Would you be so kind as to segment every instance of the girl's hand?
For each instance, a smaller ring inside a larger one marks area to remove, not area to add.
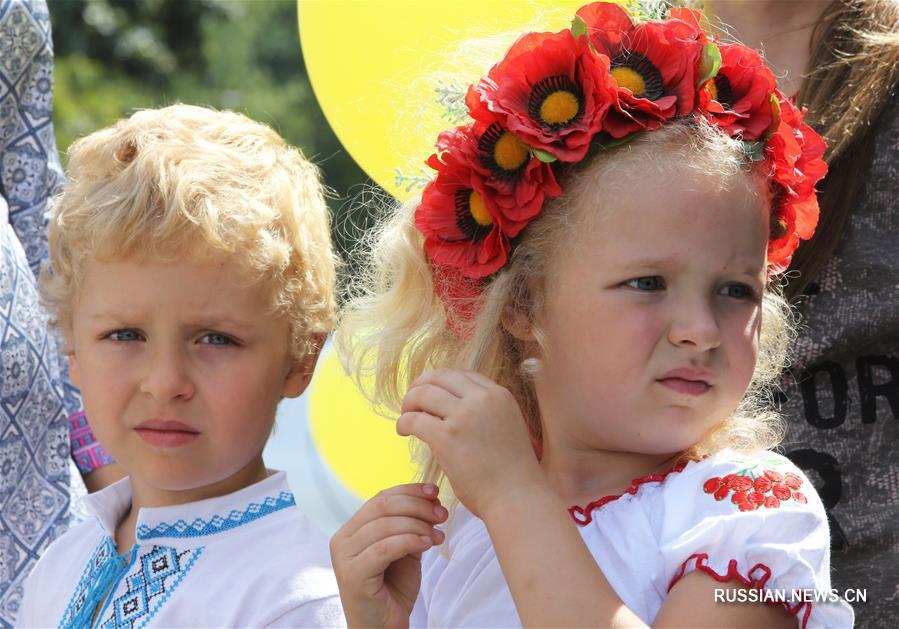
[[[447,511],[437,499],[437,486],[417,483],[397,486],[383,491],[366,502],[331,538],[330,551],[345,614],[349,627],[408,627],[410,615],[420,589],[422,552],[443,541],[443,533],[433,527],[447,518]]]
[[[397,422],[397,432],[403,436],[414,435],[427,443],[437,462],[449,478],[455,494],[472,513],[484,519],[487,509],[515,499],[524,499],[526,493],[534,489],[544,490],[546,483],[533,450],[523,416],[515,399],[509,391],[477,372],[444,369],[425,372],[415,380],[403,400],[402,413]]]

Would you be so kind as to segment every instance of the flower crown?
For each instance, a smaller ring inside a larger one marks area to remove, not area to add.
[[[786,270],[800,240],[811,238],[819,217],[815,185],[825,175],[824,142],[803,120],[803,114],[780,91],[758,52],[738,44],[720,44],[703,32],[701,14],[688,8],[669,9],[665,18],[637,22],[621,5],[597,1],[578,9],[571,28],[554,33],[532,31],[520,37],[487,75],[469,87],[464,101],[473,122],[442,132],[427,163],[438,174],[424,189],[414,224],[425,237],[424,246],[435,276],[435,287],[447,307],[448,318],[458,298],[475,298],[488,280],[507,263],[521,230],[539,214],[546,199],[562,194],[555,173],[558,164],[580,162],[593,147],[610,148],[679,117],[702,116],[730,136],[741,139],[752,161],[766,161],[774,191],[767,256],[769,277]]]

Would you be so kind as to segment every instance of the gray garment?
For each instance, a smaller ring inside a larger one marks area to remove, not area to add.
[[[792,373],[783,383],[786,400],[781,407],[789,422],[784,451],[815,483],[828,512],[831,527],[834,588],[867,588],[867,603],[854,603],[858,627],[894,627],[899,613],[899,394],[899,152],[899,113],[896,96],[880,118],[872,162],[839,244],[833,256],[801,301],[802,329],[794,351]]]

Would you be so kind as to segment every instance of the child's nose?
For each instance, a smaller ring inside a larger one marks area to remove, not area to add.
[[[188,399],[194,395],[194,384],[187,368],[187,357],[177,351],[155,351],[153,355],[141,383],[141,390],[143,394],[158,400]]]
[[[716,316],[711,304],[704,300],[697,299],[691,302],[682,302],[675,310],[675,315],[672,319],[669,329],[669,340],[673,345],[696,351],[707,351],[718,347],[721,343],[721,333]]]

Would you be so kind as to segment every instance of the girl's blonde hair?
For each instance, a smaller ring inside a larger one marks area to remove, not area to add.
[[[660,173],[657,181],[666,180],[666,171],[687,168],[718,181],[723,189],[745,184],[768,208],[770,199],[765,173],[750,165],[741,143],[722,134],[705,121],[693,119],[672,122],[657,130],[640,134],[626,145],[597,153],[561,176],[564,195],[547,203],[539,216],[525,228],[508,264],[493,278],[475,304],[458,303],[449,312],[463,312],[471,305],[479,310],[474,321],[448,321],[444,305],[436,295],[431,268],[425,256],[422,236],[412,224],[417,200],[401,206],[368,243],[369,269],[356,280],[355,291],[343,311],[335,339],[346,368],[372,402],[386,413],[398,413],[403,396],[413,380],[422,373],[437,366],[477,370],[509,390],[517,399],[532,436],[539,441],[543,430],[524,344],[502,327],[503,317],[512,311],[528,314],[532,332],[545,352],[549,341],[539,328],[546,282],[556,255],[582,227],[586,211],[573,211],[579,200],[589,198],[591,209],[603,205],[603,181],[620,181],[627,173],[644,172],[650,163]],[[789,308],[775,287],[768,287],[764,294],[759,356],[751,384],[735,412],[712,435],[685,455],[693,456],[727,447],[742,450],[771,448],[781,440],[780,418],[770,408],[769,391],[784,367],[793,327]],[[431,468],[427,451],[422,460],[426,470]],[[468,341],[449,330],[463,331]],[[426,471],[427,480],[436,480]]]
[[[160,260],[200,259],[212,256],[236,257],[254,279],[271,288],[271,308],[290,323],[290,352],[297,361],[314,349],[314,336],[328,333],[335,320],[335,258],[331,245],[328,213],[317,168],[291,147],[274,131],[240,114],[187,105],[176,105],[156,110],[144,110],[75,142],[69,152],[69,184],[53,209],[49,227],[50,267],[42,276],[42,295],[66,335],[70,335],[72,312],[88,262],[151,258]]]

